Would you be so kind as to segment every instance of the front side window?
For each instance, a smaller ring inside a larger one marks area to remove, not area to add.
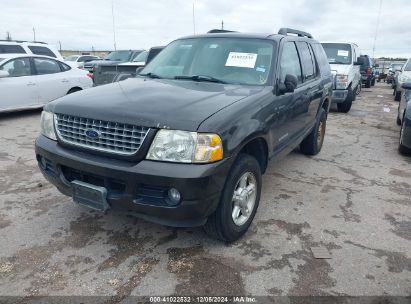
[[[332,64],[351,64],[352,60],[351,44],[337,43],[322,43],[323,48],[327,55],[329,63]]]
[[[283,47],[280,63],[280,82],[283,83],[287,75],[292,75],[296,77],[298,81],[298,83],[302,83],[302,74],[300,61],[296,46],[294,42],[286,42]]]
[[[121,62],[129,61],[130,58],[133,52],[131,51],[113,51],[115,52],[111,52],[105,59],[105,60],[114,61],[123,61]]]
[[[50,49],[46,47],[36,46],[28,46],[28,47],[32,52],[33,54],[47,56],[56,58],[56,56]]]
[[[146,51],[144,51],[140,53],[133,59],[133,62],[145,62],[147,58],[148,54],[148,52]]]
[[[55,60],[42,58],[34,58],[34,65],[38,74],[40,75],[57,73],[61,72],[60,67],[60,65]]]
[[[404,71],[411,71],[411,60],[407,60],[409,61],[404,65]]]
[[[230,37],[220,38],[214,37],[206,38],[191,38],[174,41],[158,54],[146,67],[140,74],[152,73],[162,78],[177,79],[193,79],[199,76],[213,81],[234,84],[257,85],[266,85],[270,74],[274,48],[274,42],[268,40],[253,38],[240,38]]]
[[[27,58],[17,58],[4,63],[1,67],[0,65],[0,69],[9,73],[9,77],[15,77],[28,76],[32,75],[31,70],[30,64],[30,60]]]

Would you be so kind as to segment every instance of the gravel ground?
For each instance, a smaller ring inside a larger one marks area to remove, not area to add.
[[[0,123],[0,295],[23,296],[54,295],[105,295],[113,303],[119,302],[129,295],[251,295],[255,296],[310,295],[411,295],[411,158],[399,155],[397,151],[399,128],[395,123],[398,103],[394,102],[388,84],[380,84],[370,89],[364,89],[348,114],[330,112],[323,151],[315,157],[306,157],[296,150],[278,163],[271,163],[263,179],[263,190],[259,209],[249,232],[240,240],[232,244],[225,244],[208,238],[200,228],[188,229],[175,229],[112,213],[105,215],[75,205],[70,198],[62,195],[43,178],[36,165],[33,144],[39,130],[40,111],[1,115]],[[330,253],[331,259],[315,259],[311,247],[322,247]]]

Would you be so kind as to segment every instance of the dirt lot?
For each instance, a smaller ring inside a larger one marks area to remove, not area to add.
[[[0,295],[113,295],[109,302],[118,302],[128,295],[245,295],[411,295],[411,159],[397,154],[399,128],[395,123],[398,102],[394,102],[388,85],[380,84],[371,89],[364,89],[349,114],[330,113],[323,150],[318,156],[310,157],[294,152],[278,163],[271,163],[265,175],[261,202],[251,230],[238,242],[228,245],[208,238],[201,229],[173,229],[112,213],[105,216],[78,206],[47,183],[38,170],[34,156],[33,143],[39,128],[40,111],[0,116]],[[315,259],[310,248],[319,246],[328,249],[332,259]],[[384,106],[389,107],[390,112],[384,112]]]

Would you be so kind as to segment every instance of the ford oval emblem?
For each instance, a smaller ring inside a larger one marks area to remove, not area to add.
[[[85,131],[85,135],[90,138],[92,139],[96,139],[99,138],[100,135],[99,132],[93,129],[88,129]]]

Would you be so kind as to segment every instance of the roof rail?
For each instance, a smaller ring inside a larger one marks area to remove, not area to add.
[[[221,29],[213,29],[207,32],[207,33],[211,34],[212,33],[227,33],[238,32],[236,31],[227,30]]]
[[[283,35],[288,35],[289,33],[298,35],[300,37],[305,37],[313,39],[313,36],[309,33],[302,31],[289,28],[280,28],[280,31],[279,29],[278,34]]]
[[[32,43],[47,44],[46,42],[36,41],[32,41],[16,40],[5,40],[0,39],[1,42],[12,42],[21,43],[25,42]]]

